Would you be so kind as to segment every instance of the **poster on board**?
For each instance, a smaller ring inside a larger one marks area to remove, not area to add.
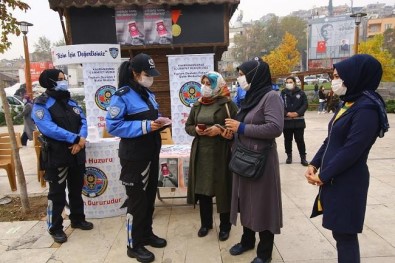
[[[214,54],[189,54],[187,55],[169,55],[168,57],[170,92],[171,105],[172,133],[173,140],[175,144],[191,144],[193,137],[188,135],[185,131],[185,124],[190,112],[192,106],[201,96],[200,86],[202,75],[210,71],[214,71]]]

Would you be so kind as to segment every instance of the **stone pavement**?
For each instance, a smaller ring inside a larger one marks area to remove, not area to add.
[[[126,256],[125,216],[91,220],[96,226],[92,231],[73,230],[66,221],[65,228],[69,237],[68,242],[61,245],[55,243],[46,231],[45,221],[11,222],[0,223],[0,262],[15,263],[26,262],[30,263],[81,262],[138,262]],[[294,147],[294,164],[285,165],[285,155],[283,147],[283,137],[277,140],[280,159],[284,221],[284,227],[280,235],[276,235],[273,262],[302,263],[333,263],[337,262],[335,244],[330,232],[321,226],[321,217],[309,219],[313,201],[318,189],[308,184],[304,178],[305,167],[300,165],[295,143]],[[231,256],[228,252],[231,246],[240,240],[242,229],[240,225],[233,227],[229,239],[224,242],[218,242],[219,217],[215,214],[216,227],[204,238],[197,237],[197,232],[200,225],[198,210],[190,206],[177,206],[177,204],[185,204],[185,198],[167,199],[163,202],[158,201],[154,216],[154,233],[168,239],[168,247],[160,249],[149,248],[156,256],[155,262],[176,263],[199,263],[203,262],[222,263],[250,262],[255,256],[255,251],[249,251],[240,256]],[[370,186],[364,231],[359,237],[363,263],[386,263],[395,262],[395,131],[395,114],[389,115],[391,128],[384,138],[378,139],[371,151],[368,163],[371,174]],[[326,136],[329,114],[319,115],[315,112],[307,112],[307,128],[305,133],[308,155],[308,159],[312,157]],[[30,141],[28,146],[20,150],[23,165],[27,180],[29,194],[46,194],[47,188],[41,188],[37,180],[34,150]],[[15,195],[19,192],[11,193],[4,170],[0,170],[0,195]],[[162,196],[185,195],[185,190],[170,191],[162,190]],[[16,131],[21,131],[23,126],[16,126]],[[6,127],[1,127],[0,132],[4,132]]]

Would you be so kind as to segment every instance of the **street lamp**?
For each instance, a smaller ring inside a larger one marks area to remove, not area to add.
[[[23,21],[19,22],[16,23],[20,26],[20,30],[23,34],[24,53],[25,57],[25,75],[26,91],[26,95],[31,99],[33,98],[32,93],[32,85],[30,67],[30,62],[28,45],[28,41],[27,37],[28,29],[29,26],[33,26],[33,24]]]
[[[359,35],[359,26],[362,20],[362,17],[367,16],[367,15],[368,14],[359,12],[360,13],[355,13],[349,16],[355,19],[355,23],[356,27],[355,26],[354,44],[354,54],[358,54]]]

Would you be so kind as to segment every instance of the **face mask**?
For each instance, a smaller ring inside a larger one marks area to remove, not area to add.
[[[202,96],[205,97],[212,97],[213,95],[213,89],[212,91],[211,87],[204,85],[202,85],[201,88]]]
[[[55,88],[55,90],[59,90],[58,91],[60,90],[67,91],[69,87],[68,85],[68,81],[67,80],[64,80],[60,81],[56,81],[56,85],[57,84]]]
[[[286,87],[285,85],[286,89],[291,90],[294,88],[294,84],[292,83],[286,83]]]
[[[153,81],[154,81],[153,77],[149,77],[142,75],[142,77],[141,82],[139,79],[138,83],[143,86],[147,88],[149,88],[153,85]]]
[[[331,87],[334,93],[339,96],[345,95],[347,90],[347,87],[343,85],[343,80],[339,79],[333,79],[332,82]]]
[[[238,83],[239,83],[241,88],[246,91],[248,91],[250,88],[250,83],[249,85],[246,79],[246,77],[244,74],[243,76],[239,76],[237,79]]]

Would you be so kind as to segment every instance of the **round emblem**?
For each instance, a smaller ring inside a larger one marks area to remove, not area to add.
[[[82,194],[88,197],[97,197],[103,194],[106,190],[108,184],[108,180],[107,177],[104,172],[99,169],[95,167],[86,167],[86,171],[84,177],[84,183],[82,191]]]
[[[296,96],[297,99],[300,99],[301,97],[300,93],[299,95],[298,93]]]
[[[191,81],[183,84],[180,89],[179,94],[180,101],[186,106],[189,107],[195,103],[201,96],[201,84],[197,82],[193,81]]]
[[[178,24],[173,24],[172,27],[172,34],[174,37],[178,37],[181,33],[182,29],[181,28]]]
[[[104,85],[97,90],[95,94],[95,101],[97,106],[102,110],[108,111],[107,110],[107,109],[110,104],[110,100],[111,96],[115,93],[116,89],[114,86],[108,85]]]

